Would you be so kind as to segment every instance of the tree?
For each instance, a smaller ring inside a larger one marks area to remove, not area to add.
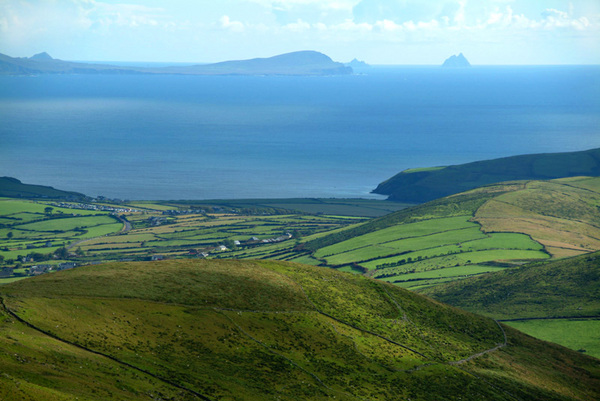
[[[55,256],[59,259],[67,259],[69,255],[68,250],[64,247],[60,247],[62,248],[58,248],[54,253]]]
[[[52,207],[46,207],[44,210],[45,214],[47,215],[51,215],[53,210],[55,209]]]
[[[12,232],[8,232],[6,236],[8,239],[12,239],[13,238],[13,234]]]

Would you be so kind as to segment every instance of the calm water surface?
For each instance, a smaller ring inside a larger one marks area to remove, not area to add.
[[[100,76],[78,75],[23,77],[0,77],[0,176],[13,176],[27,183],[42,184],[89,194],[130,199],[193,199],[279,197],[366,197],[378,183],[406,168],[452,164],[527,153],[571,151],[600,147],[600,66],[555,67],[478,67],[457,71],[431,67],[374,67],[361,75],[321,77]]]

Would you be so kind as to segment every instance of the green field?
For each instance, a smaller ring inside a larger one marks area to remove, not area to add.
[[[23,257],[30,256],[28,263],[43,262],[59,249],[82,240],[114,234],[122,230],[123,224],[109,213],[96,210],[73,209],[64,207],[57,207],[49,201],[35,201],[8,199],[0,199],[0,214],[2,221],[0,228],[0,236],[2,240],[0,248],[0,262],[7,266],[20,265]]]
[[[342,199],[267,199],[220,201],[137,202],[130,204],[140,209],[125,216],[133,227],[128,232],[119,232],[122,225],[106,213],[76,215],[79,211],[55,208],[50,216],[43,215],[46,204],[6,199],[0,238],[11,232],[10,246],[0,251],[7,260],[27,255],[27,248],[41,249],[43,253],[51,253],[64,244],[76,243],[85,255],[78,258],[83,263],[111,260],[145,260],[154,255],[169,258],[218,258],[286,260],[337,268],[387,280],[406,287],[410,283],[421,288],[470,275],[519,266],[526,262],[589,252],[600,248],[600,193],[594,192],[598,179],[584,177],[565,180],[514,182],[489,186],[406,209],[398,205],[396,212],[390,202]],[[461,267],[470,267],[472,273],[458,273]]]
[[[600,319],[541,319],[537,320],[511,321],[504,323],[534,337],[547,341],[557,343],[569,348],[600,359]]]
[[[472,275],[519,266],[528,262],[581,254],[600,249],[600,192],[595,192],[594,188],[600,188],[600,178],[579,177],[566,180],[513,182],[487,186],[390,214],[342,231],[306,241],[305,248],[324,265],[362,273],[407,287],[419,289],[471,275],[461,273],[453,274],[447,269],[473,266]]]

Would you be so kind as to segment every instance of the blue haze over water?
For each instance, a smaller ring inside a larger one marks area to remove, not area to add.
[[[600,146],[600,66],[551,66],[543,67],[475,67],[463,70],[449,70],[436,67],[373,67],[360,74],[345,76],[305,77],[266,76],[86,75],[0,76],[0,176],[11,176],[28,183],[47,185],[88,194],[129,199],[194,199],[315,197],[367,197],[378,183],[407,168],[446,165],[521,154],[585,150]]]

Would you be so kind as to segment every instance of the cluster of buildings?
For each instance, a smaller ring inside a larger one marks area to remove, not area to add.
[[[35,276],[47,273],[53,271],[58,271],[72,269],[78,265],[74,262],[66,262],[56,265],[44,264],[34,265],[29,268],[29,276]]]
[[[116,213],[125,213],[140,212],[137,209],[121,207],[117,207],[102,205],[87,203],[72,203],[60,202],[51,203],[52,206],[63,208],[74,209],[87,210],[100,211],[104,211]]]
[[[188,209],[186,210],[166,210],[162,211],[162,214],[171,216],[180,215],[202,214],[206,213],[207,212],[203,209]]]

